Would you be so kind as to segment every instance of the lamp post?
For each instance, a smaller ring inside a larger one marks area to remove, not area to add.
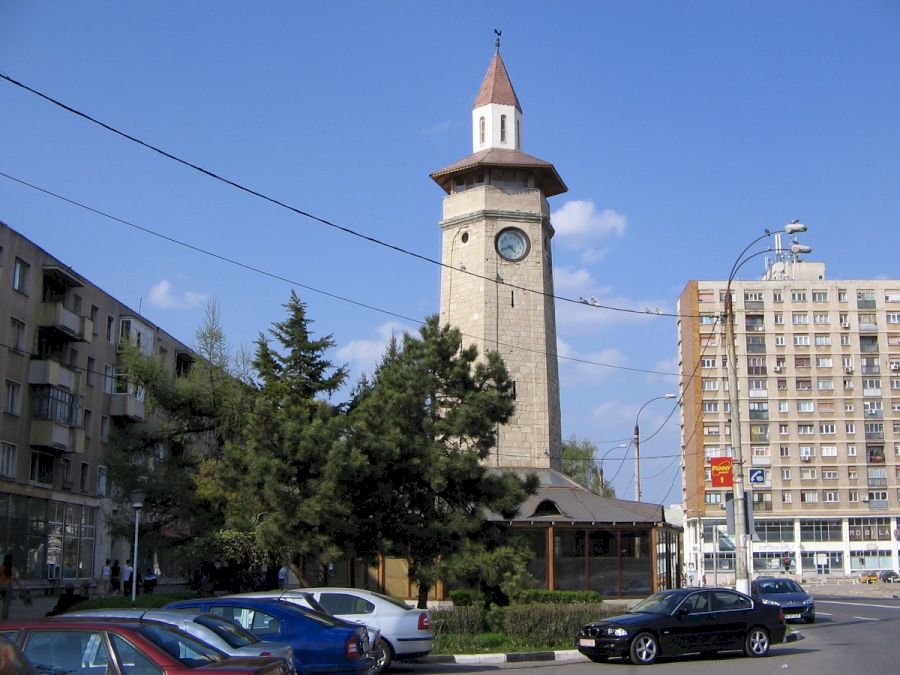
[[[613,451],[619,449],[624,449],[629,447],[629,444],[619,444],[607,450],[602,456],[599,463],[599,472],[601,488],[601,492],[605,494],[606,486],[604,476],[603,463],[608,455]]]
[[[132,567],[132,585],[131,594],[133,607],[136,603],[137,580],[138,572],[138,542],[140,514],[146,494],[144,489],[137,488],[132,491],[130,496],[135,515]]]
[[[635,450],[635,495],[636,501],[640,502],[641,498],[640,475],[640,440],[639,417],[643,409],[650,403],[658,400],[667,399],[674,399],[678,397],[674,394],[666,394],[652,398],[644,403],[638,411],[635,420],[633,441]]]
[[[764,239],[778,233],[765,230],[763,234],[745,247],[732,266],[726,287],[724,302],[724,323],[725,343],[728,366],[728,381],[731,412],[731,441],[733,452],[732,472],[733,476],[732,484],[735,532],[735,589],[748,595],[750,591],[750,564],[751,547],[749,539],[750,530],[744,500],[744,466],[740,419],[740,401],[738,387],[737,359],[735,352],[734,313],[731,285],[741,266],[754,257],[769,252],[769,248],[748,255],[748,251],[755,245]],[[805,232],[807,227],[797,221],[792,221],[783,228],[783,232],[790,234]],[[793,253],[807,253],[812,250],[808,247],[795,244],[792,248]]]

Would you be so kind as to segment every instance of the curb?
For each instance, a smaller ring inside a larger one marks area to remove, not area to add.
[[[802,632],[798,631],[787,634],[784,641],[786,643],[794,642],[805,639],[805,637]]]
[[[427,656],[421,660],[427,663],[436,663],[470,665],[508,663],[518,663],[532,661],[587,661],[588,659],[576,650],[559,650],[555,651],[521,652],[507,653]]]

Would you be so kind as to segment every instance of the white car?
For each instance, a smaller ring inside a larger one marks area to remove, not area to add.
[[[293,648],[289,645],[279,642],[262,641],[238,624],[221,616],[190,609],[160,609],[124,608],[122,609],[101,609],[72,611],[59,616],[57,620],[63,621],[69,618],[83,618],[138,619],[163,623],[174,626],[205,643],[230,656],[275,656],[284,659],[288,667],[288,672],[296,674],[293,655]]]
[[[335,616],[329,612],[305,589],[293,589],[289,590],[276,590],[249,592],[232,595],[228,597],[268,598],[275,598],[295,604],[304,608],[330,615]],[[353,620],[346,617],[336,617],[343,621],[360,624],[366,628],[368,640],[368,652],[375,660],[374,673],[380,673],[390,661],[385,661],[386,653],[385,646],[380,639],[380,628],[362,621]]]
[[[406,603],[388,596],[363,589],[331,587],[327,588],[306,588],[297,590],[312,595],[329,613],[339,617],[377,627],[381,632],[381,641],[384,646],[384,669],[394,660],[410,660],[427,655],[433,648],[433,635],[430,622],[430,613],[426,610],[410,608]]]

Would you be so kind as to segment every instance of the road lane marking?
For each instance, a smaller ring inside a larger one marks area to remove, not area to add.
[[[823,616],[831,616],[834,614],[830,613],[827,613],[819,611],[817,614]]]
[[[854,619],[862,620],[867,621],[877,621],[880,619],[865,617],[855,616]]]
[[[816,604],[832,604],[854,606],[869,607],[893,609],[900,610],[900,606],[894,605],[885,605],[869,603],[847,602],[841,601],[816,600]]]

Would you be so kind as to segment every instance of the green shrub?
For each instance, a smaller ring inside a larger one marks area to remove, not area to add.
[[[460,607],[477,606],[481,608],[485,607],[485,594],[477,589],[465,588],[454,589],[449,592],[450,599],[455,607]]]
[[[169,603],[197,597],[196,592],[190,591],[161,594],[154,593],[148,594],[139,594],[136,598],[135,607],[144,608],[160,608]],[[131,596],[112,595],[104,597],[95,597],[77,604],[73,607],[73,611],[85,609],[132,608]]]
[[[589,604],[585,603],[575,604],[542,603],[542,604],[515,605],[505,608],[504,632],[513,638],[525,639],[536,644],[553,644],[573,640],[582,626],[602,618],[605,613],[601,603]]]
[[[432,610],[431,615],[431,626],[436,638],[449,635],[457,635],[470,637],[478,635],[483,631],[483,606],[454,606],[447,609]]]
[[[519,603],[524,604],[544,603],[563,604],[597,604],[601,603],[601,596],[596,591],[553,591],[541,589],[529,589],[522,592],[519,597]]]
[[[503,606],[497,606],[495,605],[484,612],[484,628],[486,632],[501,633],[506,632],[506,612],[509,607]]]

